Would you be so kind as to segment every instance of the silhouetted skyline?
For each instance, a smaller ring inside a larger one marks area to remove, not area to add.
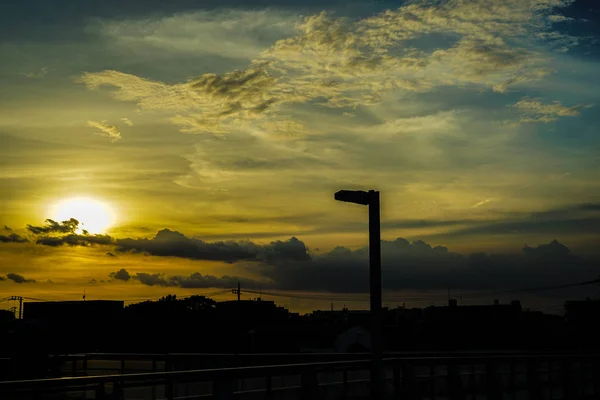
[[[236,288],[238,280],[246,290],[291,296],[277,301],[301,312],[336,304],[365,309],[368,277],[367,211],[334,202],[332,194],[339,190],[380,190],[384,305],[424,305],[409,299],[548,286],[592,280],[600,275],[600,189],[598,88],[599,8],[592,0],[416,1],[406,2],[227,1],[121,4],[111,0],[85,5],[69,1],[28,0],[0,6],[0,172],[0,297],[19,296],[50,300],[107,299],[149,299],[171,294],[186,296]],[[526,294],[519,298],[533,308],[551,307],[572,299],[598,296],[596,286]],[[215,298],[223,301],[233,294],[224,292]]]

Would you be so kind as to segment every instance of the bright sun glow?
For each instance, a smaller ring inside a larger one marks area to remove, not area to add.
[[[105,233],[108,228],[114,223],[115,215],[113,211],[109,205],[103,202],[94,199],[81,197],[66,199],[56,204],[51,211],[52,219],[59,222],[74,218],[80,222],[79,229],[77,233],[81,233],[85,230],[92,234]]]

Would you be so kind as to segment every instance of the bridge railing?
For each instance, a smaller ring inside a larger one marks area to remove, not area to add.
[[[60,369],[60,376],[69,376],[94,375],[108,373],[122,373],[172,371],[176,370],[207,369],[250,366],[265,365],[357,360],[370,359],[370,353],[243,353],[235,354],[227,353],[223,354],[215,353],[79,353],[53,356],[54,366]],[[475,355],[489,357],[503,355],[513,355],[518,356],[547,354],[547,352],[539,351],[524,352],[520,351],[490,352],[415,352],[387,353],[383,356],[388,358],[411,357],[439,357],[443,356],[466,357]],[[559,356],[561,353],[552,353]]]
[[[54,395],[64,398],[67,393],[86,393],[86,398],[107,399],[128,399],[132,388],[147,388],[151,391],[135,393],[136,398],[163,398],[171,400],[181,397],[180,385],[206,383],[211,388],[185,394],[185,398],[212,398],[221,399],[246,398],[261,398],[265,399],[286,398],[284,392],[293,393],[294,398],[310,399],[329,398],[345,398],[352,395],[367,393],[369,360],[324,362],[179,371],[173,371],[18,381],[0,382],[0,399],[32,399],[42,395]],[[585,399],[600,398],[600,355],[529,355],[525,356],[505,355],[507,356],[419,357],[388,358],[384,360],[386,376],[386,393],[390,398],[415,399],[431,398],[466,399],[481,395],[490,400],[518,397],[548,399]],[[241,390],[239,382],[250,379],[262,380],[262,387]],[[295,384],[275,385],[275,377],[294,376],[298,378]],[[352,376],[354,371],[362,374]]]

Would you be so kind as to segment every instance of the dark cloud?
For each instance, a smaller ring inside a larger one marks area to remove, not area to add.
[[[466,290],[504,289],[558,285],[568,282],[588,281],[600,275],[600,268],[590,260],[586,260],[571,253],[567,247],[556,240],[536,246],[525,245],[519,254],[499,254],[477,253],[466,255],[454,253],[442,246],[433,246],[421,240],[410,242],[402,237],[392,241],[381,241],[383,289],[392,291],[404,289],[429,290],[452,288]],[[300,240],[294,237],[286,241],[276,241],[264,246],[242,241],[246,249],[252,249],[254,256],[248,259],[237,260],[246,273],[259,276],[255,280],[233,276],[218,277],[196,273],[187,276],[164,273],[138,273],[132,276],[125,270],[118,271],[123,280],[133,279],[145,285],[152,286],[191,288],[234,288],[239,280],[244,287],[298,291],[315,291],[345,293],[364,293],[369,291],[369,248],[365,247],[354,250],[340,246],[326,253],[309,255],[306,245]],[[186,238],[196,244],[204,242]],[[184,236],[178,233],[178,243]],[[185,251],[180,257],[190,256]],[[171,257],[177,253],[167,252]]]
[[[113,279],[115,280],[128,281],[131,279],[131,275],[129,273],[126,269],[120,269],[119,271],[110,273],[109,276]]]
[[[115,254],[111,252],[107,252],[106,255],[110,257],[116,257],[116,256]]]
[[[96,235],[82,234],[68,234],[70,235],[58,236],[47,236],[39,237],[36,241],[37,244],[56,247],[64,245],[75,246],[106,245],[109,245],[113,243],[113,238],[108,235],[94,234]]]
[[[28,239],[14,233],[10,233],[12,234],[4,235],[0,235],[0,242],[3,243],[23,243],[28,242]]]
[[[290,260],[295,261],[308,259],[307,249],[303,242],[294,237],[285,242],[279,241],[273,242],[268,245],[259,245],[249,241],[230,241],[206,242],[202,240],[187,237],[179,232],[163,229],[152,239],[119,239],[115,241],[117,250],[145,253],[158,256],[168,256],[217,261],[232,263],[239,261],[253,261],[263,260],[269,263],[278,260]]]
[[[79,225],[79,221],[73,218],[65,221],[59,222],[49,219],[45,220],[45,225],[41,226],[27,225],[27,229],[32,233],[37,235],[39,234],[62,233],[74,233],[78,229]]]
[[[153,239],[116,239],[117,251],[128,251],[146,253],[159,256],[169,256],[229,262],[234,262],[240,260],[246,260],[255,258],[255,253],[242,244],[237,242],[220,242],[208,243],[198,239],[189,238],[178,232],[167,229],[163,229],[157,233]]]
[[[12,280],[14,282],[19,284],[28,283],[36,283],[36,281],[32,279],[27,279],[21,275],[13,273],[10,273],[6,275],[6,279]]]
[[[3,229],[7,231],[12,231],[12,229],[6,225],[5,224]]]
[[[137,273],[134,277],[134,279],[139,280],[142,284],[150,286],[169,286],[168,281],[164,278],[164,274],[155,274],[141,273]]]
[[[244,288],[249,288],[274,287],[273,283],[266,281],[258,281],[250,279],[232,276],[227,276],[217,277],[209,275],[203,275],[200,273],[194,273],[188,276],[179,275],[169,276],[157,273],[153,274],[143,273],[137,273],[133,278],[144,285],[153,286],[190,288],[232,288],[238,285],[238,281]]]
[[[567,247],[557,241],[535,247],[525,246],[521,253],[510,255],[476,253],[466,256],[450,252],[446,247],[432,246],[422,241],[409,242],[401,237],[393,241],[382,241],[382,273],[384,290],[416,289],[437,289],[458,288],[465,290],[475,289],[516,288],[560,284],[567,282],[591,280],[600,275],[600,269],[592,263],[572,254]],[[368,282],[369,252],[367,247],[353,250],[343,247],[338,247],[325,254],[313,256],[309,262],[289,262],[270,265],[258,264],[248,267],[274,282],[277,288],[283,290],[309,290],[314,291],[363,293],[369,290]]]

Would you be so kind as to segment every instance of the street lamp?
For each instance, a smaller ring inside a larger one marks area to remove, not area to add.
[[[381,254],[380,231],[380,195],[378,191],[358,191],[340,190],[334,196],[335,200],[369,206],[369,249],[370,271],[370,305],[372,322],[371,335],[372,362],[371,371],[371,398],[375,400],[383,399],[383,385],[384,381],[383,377],[382,358],[383,339],[382,330],[382,299],[381,276]]]

